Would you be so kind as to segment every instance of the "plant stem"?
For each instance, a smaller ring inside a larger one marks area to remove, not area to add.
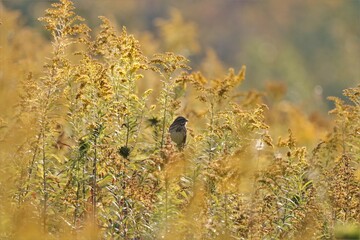
[[[126,165],[126,161],[123,161],[123,168],[121,173],[122,185],[122,193],[121,193],[123,198],[122,199],[120,202],[120,213],[123,214],[122,221],[121,225],[123,225],[123,237],[126,238],[127,233],[126,220],[128,211],[128,207],[126,204],[125,192],[126,188],[126,183],[125,170],[127,166]]]
[[[165,135],[166,116],[167,110],[167,106],[169,94],[168,83],[167,85],[165,81],[164,83],[165,93],[165,100],[163,108],[163,116],[162,129],[162,133],[160,149],[164,148],[163,147]],[[170,77],[169,74],[166,78],[167,81],[170,81]]]
[[[165,98],[164,109],[163,117],[162,130],[161,144],[160,149],[164,148],[163,147],[164,141],[165,132],[166,116],[167,99],[167,94]]]
[[[79,180],[80,176],[80,168],[79,161],[80,163],[80,158],[78,158],[76,164],[77,164],[76,171],[76,179],[77,183],[76,196],[75,204],[74,217],[74,224],[76,230],[76,225],[77,217],[79,210],[80,191],[81,185]]]
[[[43,230],[45,234],[46,232],[46,227],[47,217],[46,219],[47,205],[48,195],[47,191],[46,172],[46,162],[45,143],[45,133],[43,128],[42,130],[42,156],[43,174],[43,191],[44,195],[43,210]]]
[[[228,197],[226,192],[224,195],[224,210],[225,226],[225,231],[227,234],[228,230],[228,207],[227,209],[228,201]]]
[[[34,165],[38,152],[39,148],[39,144],[40,140],[42,134],[40,133],[37,138],[36,141],[35,149],[33,154],[30,166],[28,170],[28,175],[27,182],[29,183],[31,180],[31,176],[33,171]],[[25,196],[28,193],[29,189],[29,184],[26,184],[26,186],[24,194]],[[20,197],[19,199],[19,204],[20,202]]]
[[[211,133],[210,131],[211,136],[210,141],[209,158],[209,163],[213,158],[213,152],[212,154],[213,149],[213,145],[214,139],[213,139],[214,119],[214,104],[215,103],[211,102],[210,113],[211,117],[210,115],[210,129]]]
[[[126,141],[125,145],[128,149],[128,145],[130,134],[130,127],[129,118],[130,117],[126,116],[126,124],[125,122],[126,126],[126,132],[127,130],[126,135]]]
[[[94,152],[93,169],[93,176],[92,191],[93,189],[92,198],[93,216],[93,223],[95,227],[96,217],[96,197],[97,191],[96,193],[97,171],[97,135],[94,140]]]
[[[167,174],[165,176],[165,235],[167,234],[168,228],[168,224],[167,226],[168,220],[168,183],[169,185]]]

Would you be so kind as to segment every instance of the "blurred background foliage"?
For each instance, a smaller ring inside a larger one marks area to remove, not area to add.
[[[85,17],[90,28],[99,26],[99,15],[107,16],[115,23],[126,26],[141,41],[146,55],[161,51],[171,51],[188,57],[191,61],[190,65],[195,71],[199,69],[209,77],[222,76],[228,67],[239,67],[246,64],[248,75],[244,86],[249,89],[254,88],[264,90],[270,85],[284,85],[284,97],[292,102],[304,106],[308,113],[321,110],[325,112],[331,108],[331,103],[325,100],[327,96],[341,96],[342,89],[354,86],[359,82],[360,70],[360,33],[359,22],[360,0],[298,0],[288,1],[274,0],[270,1],[232,0],[223,1],[211,0],[206,1],[142,0],[124,0],[120,1],[104,0],[98,1],[78,0],[76,3],[78,15]],[[3,0],[3,5],[7,8],[19,11],[22,24],[39,30],[46,34],[37,20],[52,1],[24,0]],[[40,36],[30,36],[22,39],[33,42],[40,41]],[[30,48],[37,52],[42,49]]]

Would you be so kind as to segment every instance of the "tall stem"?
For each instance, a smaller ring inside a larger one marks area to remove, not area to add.
[[[74,212],[73,221],[76,230],[76,226],[77,218],[79,210],[80,192],[81,185],[79,180],[80,178],[80,159],[82,158],[78,158],[76,164],[76,179],[77,183],[76,196],[76,203]]]
[[[43,227],[44,233],[46,232],[46,228],[47,218],[46,219],[47,205],[48,195],[47,190],[46,171],[46,162],[45,143],[45,133],[43,128],[42,130],[42,156],[43,174],[43,191],[44,195],[43,210]]]
[[[127,96],[126,98],[128,111],[130,108],[130,92],[132,88],[131,80],[132,82],[131,74],[129,77],[128,75],[128,79],[127,92]],[[130,134],[130,127],[129,116],[127,113],[126,118],[126,132],[126,141],[125,146],[128,147],[128,145]]]
[[[92,195],[92,199],[93,217],[93,222],[95,227],[96,217],[96,197],[97,193],[96,189],[97,175],[97,137],[95,137],[94,142],[94,152],[93,169],[93,176],[92,191],[93,191]]]
[[[40,139],[42,135],[41,133],[37,136],[34,152],[32,158],[29,169],[28,170],[27,182],[29,183],[31,181],[31,177],[33,170],[36,159],[38,157],[38,153],[39,149]],[[26,184],[26,186],[24,194],[22,195],[26,196],[29,190],[29,184]],[[19,203],[21,202],[19,197]]]
[[[210,135],[211,133],[210,141],[209,158],[209,160],[210,162],[213,158],[213,153],[212,153],[214,146],[213,132],[214,126],[213,127],[214,123],[214,104],[215,103],[211,102],[210,113],[210,132],[211,130]]]
[[[126,162],[124,159],[123,163],[123,167],[121,173],[122,187],[121,194],[122,198],[119,205],[120,207],[120,211],[118,212],[122,214],[122,215],[120,223],[121,226],[123,226],[123,236],[126,240],[127,232],[127,226],[126,222],[128,215],[128,207],[125,194],[126,188],[126,176],[125,178],[126,173],[126,171],[125,173],[127,166],[126,167]]]
[[[225,230],[227,234],[228,231],[228,207],[227,209],[228,201],[228,197],[226,192],[224,195],[224,210],[225,226]]]
[[[165,133],[166,118],[166,114],[167,110],[166,111],[168,98],[168,93],[166,93],[164,105],[163,116],[162,131],[161,144],[160,149],[162,149],[163,148]]]
[[[168,186],[169,184],[167,175],[165,172],[165,235],[167,234],[168,228],[168,203],[169,205],[168,201],[169,197],[168,196]]]

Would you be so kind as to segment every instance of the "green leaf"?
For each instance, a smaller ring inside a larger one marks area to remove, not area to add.
[[[102,179],[97,182],[98,187],[102,188],[105,187],[111,183],[113,183],[111,182],[115,179],[114,178],[112,175],[108,175],[106,176]]]

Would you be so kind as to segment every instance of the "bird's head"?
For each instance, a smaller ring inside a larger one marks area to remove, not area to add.
[[[172,124],[178,124],[185,125],[188,121],[185,117],[179,116],[174,120],[174,123]]]

